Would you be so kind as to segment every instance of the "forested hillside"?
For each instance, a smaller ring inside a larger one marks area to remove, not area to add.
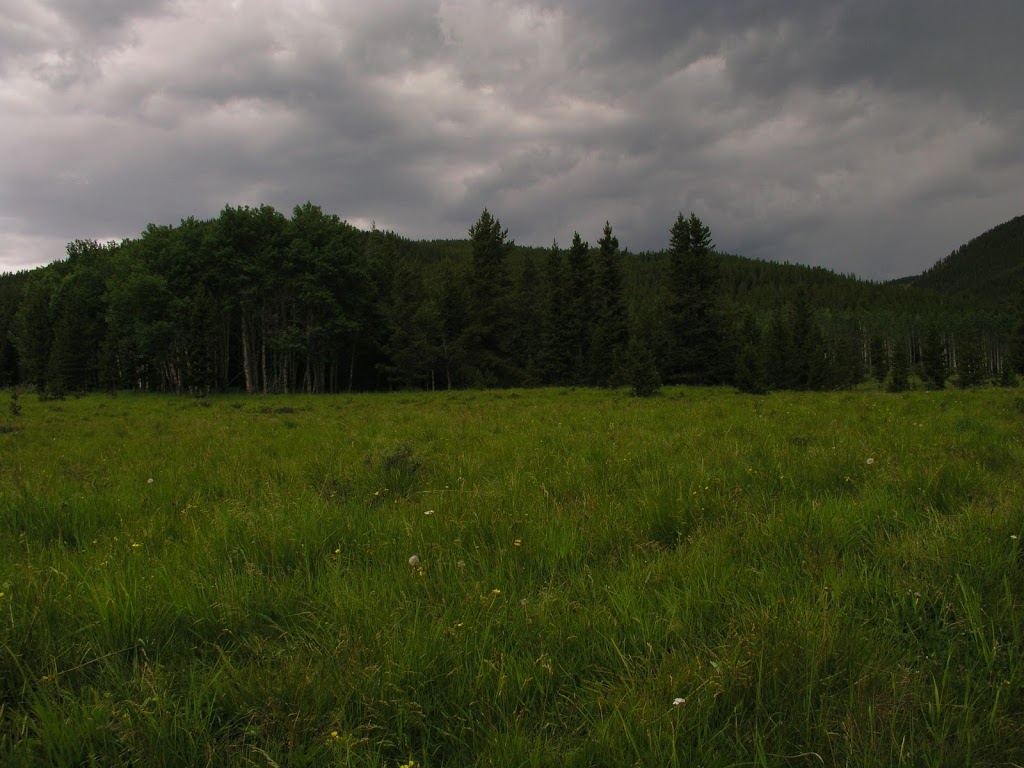
[[[1024,275],[1024,216],[1020,216],[995,227],[963,245],[920,275],[900,281],[908,285],[944,294],[967,295],[986,300],[992,306],[1008,307],[1020,301],[1019,291]]]
[[[0,275],[0,381],[52,394],[102,388],[170,391],[327,392],[408,388],[632,385],[639,393],[655,391],[660,383],[733,384],[745,390],[847,388],[873,377],[898,391],[915,372],[932,386],[944,386],[948,377],[969,386],[996,376],[1007,384],[1021,367],[1016,316],[1009,302],[993,303],[981,292],[988,269],[999,275],[1001,295],[1017,289],[1024,217],[995,229],[939,263],[911,284],[876,284],[819,268],[761,262],[716,252],[710,230],[693,214],[666,225],[666,250],[635,255],[621,246],[609,222],[592,245],[578,233],[568,247],[521,248],[486,209],[463,240],[415,242],[386,231],[362,232],[309,202],[286,216],[271,207],[225,207],[215,220],[186,219],[176,226],[150,225],[138,238],[105,244],[81,240],[68,245],[67,258],[30,272]],[[983,253],[967,269],[962,253]]]

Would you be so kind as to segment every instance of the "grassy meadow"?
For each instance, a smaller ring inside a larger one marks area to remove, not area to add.
[[[645,401],[615,391],[545,390],[302,397],[91,396],[44,403],[31,394],[0,406],[0,761],[8,766],[561,766],[1007,766],[1024,764],[1024,398],[1015,390],[777,394],[755,398],[715,389],[672,389]]]

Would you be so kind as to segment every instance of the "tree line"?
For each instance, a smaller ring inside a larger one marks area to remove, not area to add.
[[[1018,312],[987,309],[983,301],[858,280],[822,269],[760,262],[717,253],[710,230],[695,214],[679,215],[668,231],[668,248],[656,253],[632,254],[622,248],[608,221],[593,247],[576,232],[568,248],[518,248],[495,216],[485,208],[464,241],[415,242],[375,228],[365,233],[309,202],[285,216],[271,207],[226,206],[214,220],[185,219],[176,226],[151,225],[137,238],[106,244],[80,240],[68,245],[67,258],[31,271],[0,275],[0,382],[53,394],[101,389],[163,391],[200,395],[217,391],[269,393],[533,386],[629,386],[644,395],[664,384],[733,385],[745,390],[848,388],[872,377],[898,391],[915,374],[931,386],[943,386],[951,376],[967,387],[995,378],[1009,384],[1024,367]]]

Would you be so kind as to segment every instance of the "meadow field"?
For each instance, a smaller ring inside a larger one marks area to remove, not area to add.
[[[57,401],[0,397],[0,759],[5,766],[561,766],[1008,766],[1024,764],[1024,399],[1017,390],[807,393],[742,396],[725,389],[668,389],[659,397],[635,400],[622,391],[548,390],[381,395],[189,398],[94,395]]]

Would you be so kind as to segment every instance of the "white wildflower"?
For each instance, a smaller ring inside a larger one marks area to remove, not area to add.
[[[420,565],[420,558],[414,554],[408,559],[408,563],[411,567],[415,568]]]

